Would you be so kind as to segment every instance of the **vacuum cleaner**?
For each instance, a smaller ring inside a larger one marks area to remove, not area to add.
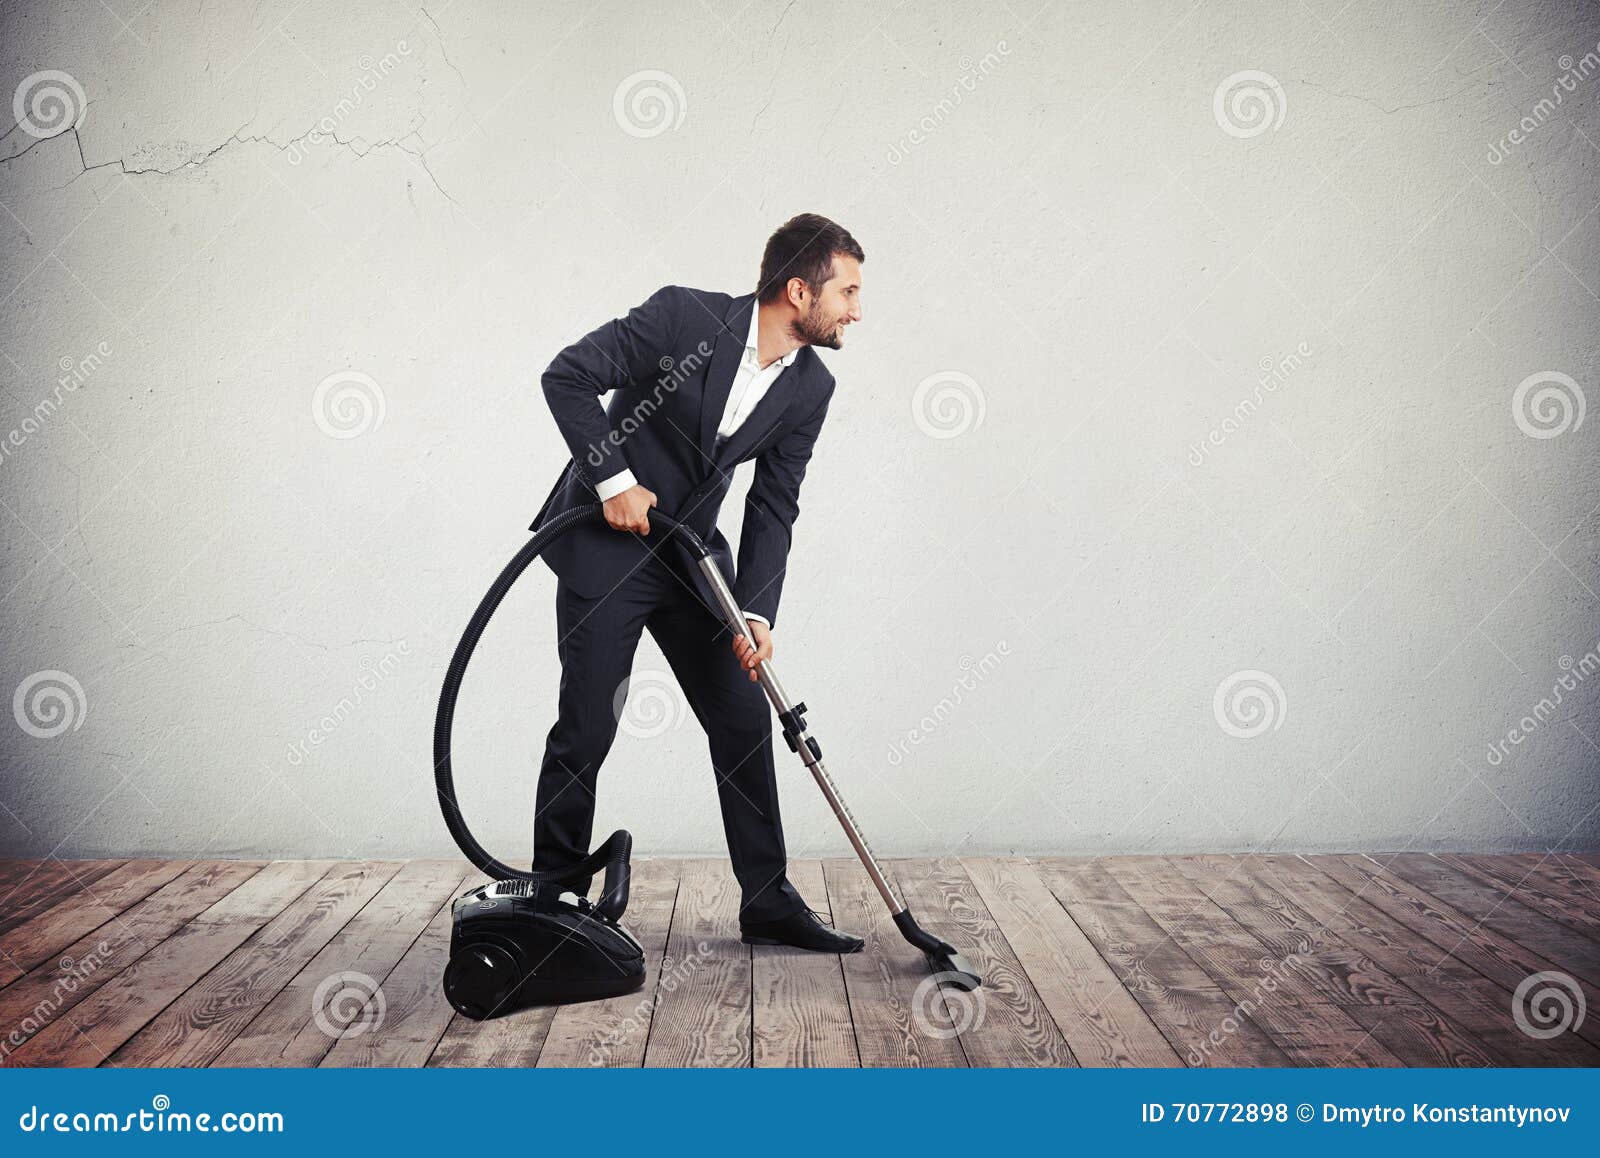
[[[446,826],[467,860],[494,880],[454,901],[450,956],[443,982],[448,1001],[463,1016],[481,1020],[530,1004],[596,999],[637,990],[646,978],[643,949],[619,924],[627,903],[630,835],[619,830],[581,863],[561,870],[523,871],[498,861],[479,844],[466,824],[454,791],[450,741],[457,699],[467,665],[491,617],[517,579],[552,541],[583,523],[604,522],[603,506],[597,503],[570,509],[543,524],[498,575],[470,620],[447,671],[435,719],[433,750],[437,795]],[[780,723],[786,743],[809,770],[906,941],[924,954],[932,971],[945,983],[970,992],[983,984],[975,968],[948,943],[922,929],[892,888],[824,765],[820,744],[808,731],[805,703],[790,700],[770,660],[759,663],[758,679]],[[725,626],[756,644],[745,617],[713,556],[693,529],[654,507],[648,513],[653,525],[683,545],[713,590]],[[596,904],[562,887],[584,880],[605,868],[602,899]]]

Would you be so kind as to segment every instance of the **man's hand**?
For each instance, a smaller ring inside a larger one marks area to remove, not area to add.
[[[771,659],[774,650],[770,631],[766,624],[758,620],[750,619],[747,623],[756,641],[756,647],[752,648],[747,637],[742,634],[736,636],[733,642],[734,653],[741,663],[749,672],[749,677],[753,682],[759,679],[757,668],[760,662]]]
[[[606,521],[612,528],[621,531],[632,531],[646,536],[650,533],[648,511],[657,505],[657,496],[651,491],[637,484],[605,501],[602,507]]]

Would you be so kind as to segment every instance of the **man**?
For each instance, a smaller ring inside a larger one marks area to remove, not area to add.
[[[863,942],[824,926],[789,881],[776,785],[770,710],[757,681],[757,665],[774,654],[772,638],[801,485],[836,382],[810,347],[840,348],[845,327],[860,319],[861,248],[844,228],[816,214],[800,214],[774,232],[764,250],[756,293],[737,296],[670,286],[558,353],[542,377],[543,391],[572,457],[534,522],[535,527],[575,506],[603,501],[606,525],[586,524],[559,538],[543,556],[559,578],[556,606],[562,672],[558,720],[548,735],[538,786],[534,869],[563,868],[584,857],[590,846],[597,773],[613,741],[638,638],[648,628],[671,667],[709,741],[727,845],[741,892],[742,940],[832,952],[855,952]],[[730,582],[758,646],[728,631],[697,568],[685,567],[674,541],[651,540],[648,510],[658,505],[699,533]],[[715,520],[737,463],[757,463],[745,506],[737,569]],[[607,409],[598,398],[614,392]]]

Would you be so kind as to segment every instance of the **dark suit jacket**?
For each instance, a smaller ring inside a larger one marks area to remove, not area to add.
[[[721,450],[715,449],[716,434],[744,348],[755,298],[667,285],[621,318],[608,322],[558,353],[542,377],[542,389],[572,457],[534,521],[533,527],[573,507],[598,502],[595,485],[626,468],[657,497],[659,507],[690,524],[711,550],[743,609],[766,617],[774,626],[803,478],[836,382],[810,346],[804,346]],[[582,525],[555,541],[542,556],[563,581],[585,596],[601,596],[616,587],[660,542],[656,528],[648,539],[598,523]],[[716,520],[737,463],[756,459],[754,478],[746,498],[737,569]],[[716,604],[697,569],[689,570],[703,598],[714,611]],[[606,391],[615,392],[604,409],[597,398]]]

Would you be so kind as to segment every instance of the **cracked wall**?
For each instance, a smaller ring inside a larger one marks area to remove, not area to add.
[[[1372,3],[877,8],[839,3],[321,6],[8,4],[0,48],[15,124],[0,140],[0,336],[5,728],[0,854],[395,857],[451,854],[430,790],[431,713],[456,635],[537,510],[564,459],[537,377],[558,348],[669,282],[745,292],[770,229],[802,209],[835,216],[866,246],[864,320],[826,360],[840,385],[806,484],[777,635],[779,665],[881,853],[1595,847],[1600,756],[1600,495],[1595,473],[1600,219],[1600,12],[1561,2],[1412,12]],[[527,857],[536,768],[557,685],[551,578],[540,568],[514,590],[475,659],[458,713],[457,767],[467,814],[502,858]],[[631,827],[643,853],[723,853],[704,739],[647,639],[602,788],[595,830]],[[778,746],[791,854],[847,855],[827,810]],[[736,539],[745,472],[721,520]]]

